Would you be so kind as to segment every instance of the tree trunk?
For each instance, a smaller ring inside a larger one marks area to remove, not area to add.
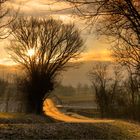
[[[46,93],[50,93],[46,91],[44,92],[42,92],[38,90],[37,89],[35,93],[35,90],[34,92],[30,94],[31,95],[27,97],[28,103],[29,103],[28,108],[28,113],[32,113],[40,115],[43,115],[43,109],[44,97]],[[39,87],[41,87],[40,85]]]
[[[43,100],[41,99],[39,100],[38,101],[36,105],[36,114],[41,115],[43,114]]]

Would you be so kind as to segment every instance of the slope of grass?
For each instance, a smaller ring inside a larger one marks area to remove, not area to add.
[[[45,116],[41,116],[32,114],[16,113],[0,113],[0,124],[19,124],[17,123],[25,124],[29,124],[34,123],[32,124],[37,123],[47,123],[54,122],[54,120],[50,118]]]
[[[61,139],[59,140],[66,139],[93,139],[114,140],[139,140],[140,138],[140,125],[138,124],[133,123],[124,121],[117,120],[112,122],[92,123],[61,123],[63,122],[52,123],[51,120],[46,117],[45,118],[40,116],[33,115],[17,114],[13,114],[1,113],[0,116],[0,139],[52,139]]]

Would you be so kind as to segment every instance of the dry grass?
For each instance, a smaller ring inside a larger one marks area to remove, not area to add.
[[[34,115],[16,114],[11,114],[4,113],[0,114],[0,139],[15,139],[13,140],[20,139],[71,139],[93,139],[114,140],[140,140],[140,125],[138,124],[133,123],[124,121],[117,120],[112,122],[92,123],[64,123],[60,122],[56,123],[50,123],[50,119],[39,116]]]
[[[24,124],[29,124],[34,123],[32,124],[37,123],[44,123],[55,122],[50,118],[45,116],[41,116],[32,114],[16,113],[0,113],[0,124],[19,124],[17,123]]]

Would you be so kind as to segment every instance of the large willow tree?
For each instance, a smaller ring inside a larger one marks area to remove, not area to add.
[[[42,104],[45,99],[53,89],[55,80],[57,75],[65,68],[68,61],[77,57],[82,50],[83,42],[80,36],[78,31],[73,24],[64,24],[61,20],[47,19],[24,18],[18,18],[10,27],[12,31],[13,39],[11,42],[11,46],[9,47],[10,53],[14,61],[22,65],[25,70],[26,77],[23,80],[22,85],[28,94],[29,103],[30,111],[40,114],[42,111]]]

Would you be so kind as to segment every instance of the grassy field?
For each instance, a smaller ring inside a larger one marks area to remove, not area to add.
[[[89,123],[91,124],[83,123],[72,123],[54,122],[50,119],[46,117],[37,116],[35,115],[17,114],[11,113],[9,114],[5,113],[1,113],[0,116],[0,139],[52,139],[90,139],[117,140],[139,140],[140,138],[140,125],[138,124],[133,123],[124,121],[116,120],[112,122],[102,123]]]

